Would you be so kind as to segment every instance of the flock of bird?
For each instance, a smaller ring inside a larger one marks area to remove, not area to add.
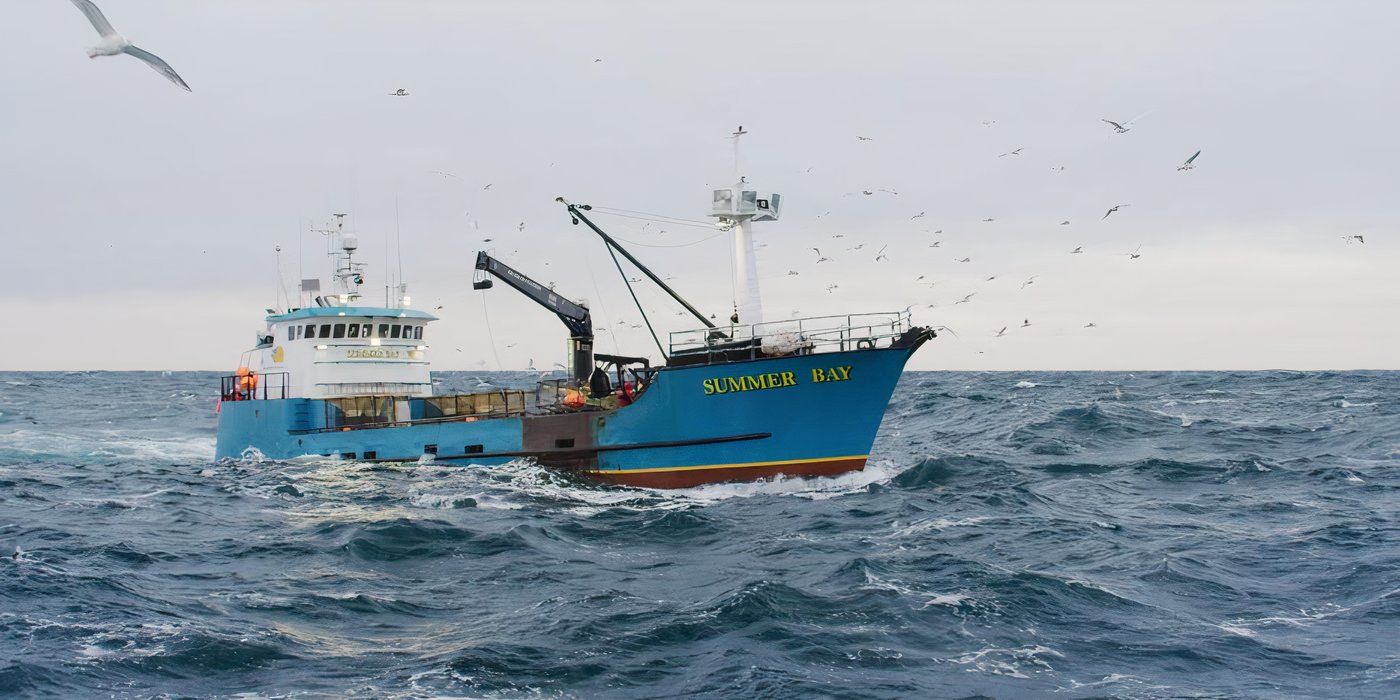
[[[103,13],[91,0],[70,0],[90,22],[99,35],[99,43],[86,51],[90,58],[120,55],[124,54],[140,60],[182,89],[191,91],[190,87],[168,63],[155,54],[136,46],[115,30]],[[1121,122],[1109,119],[1100,120],[1111,128],[1113,134],[1127,134],[1143,115]],[[874,188],[846,194],[871,197],[878,193],[898,197],[900,192],[887,188]],[[1175,169],[1185,172],[1193,170],[1202,152],[1199,148]],[[818,247],[811,247],[815,265],[834,261]],[[1107,208],[1100,220],[1104,221],[1130,204],[1120,203]],[[1347,244],[1365,244],[1364,235],[1353,234],[1341,236]],[[1021,156],[1026,147],[1017,148],[998,154],[996,158],[1013,158]],[[411,94],[407,88],[398,88],[386,94],[395,98],[407,98]],[[977,292],[970,292],[952,303],[958,305],[971,303]],[[882,246],[874,257],[875,262],[889,262],[885,252],[888,246]],[[1125,254],[1128,260],[1139,260],[1142,256],[1140,244],[1133,252]],[[1005,337],[1010,326],[1004,326],[991,334],[996,338]],[[830,282],[824,289],[829,294],[834,293],[840,285]],[[873,142],[875,137],[857,134],[856,139],[861,142]],[[911,220],[926,219],[926,211],[921,211],[911,216]],[[1067,252],[1076,255],[1085,253],[1082,244]],[[1034,283],[1036,276],[1032,276],[1020,285],[1021,290]],[[995,119],[981,122],[982,127],[995,127]],[[971,257],[953,258],[958,263],[971,263]],[[933,240],[927,247],[940,248],[942,240]],[[1022,329],[1032,325],[1028,317],[1019,325]],[[525,222],[521,221],[516,228],[519,233],[525,230]],[[923,274],[916,281],[933,286],[933,282],[926,282]],[[864,244],[856,244],[849,252],[860,251]],[[787,277],[800,275],[797,270],[788,270]],[[1096,323],[1088,322],[1082,328],[1097,328]],[[442,176],[457,178],[450,173],[434,171]],[[986,217],[981,222],[992,223],[996,218]],[[619,323],[640,329],[641,324]],[[1054,166],[1052,170],[1063,171],[1065,166]],[[493,184],[487,183],[480,189],[489,190]],[[994,281],[998,275],[991,275],[986,281]],[[735,136],[745,133],[741,126]],[[935,236],[942,233],[940,229],[932,232]],[[600,63],[603,59],[595,58],[593,63]],[[1070,225],[1068,219],[1059,225]],[[843,234],[837,234],[832,238],[842,238]],[[488,243],[494,239],[486,238],[482,241]],[[927,308],[935,308],[937,304],[929,304]]]

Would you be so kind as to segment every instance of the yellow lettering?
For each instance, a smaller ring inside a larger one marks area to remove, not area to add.
[[[743,391],[744,389],[740,381],[733,377],[726,377],[725,380],[729,391]]]
[[[852,366],[846,366],[842,367],[838,367],[834,368],[836,372],[840,375],[840,380],[849,380]]]
[[[704,391],[704,395],[711,395],[715,393],[714,380],[712,379],[705,379],[702,383]]]
[[[818,368],[814,368],[812,371],[812,379],[813,383],[818,383],[826,381],[826,377],[824,371]]]
[[[795,377],[793,372],[781,372],[782,381],[781,385],[783,387],[796,385]]]

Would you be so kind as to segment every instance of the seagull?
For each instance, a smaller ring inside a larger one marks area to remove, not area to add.
[[[891,194],[898,197],[899,192],[889,189],[878,189],[877,191]]]
[[[846,249],[849,251],[856,251],[861,249],[865,246],[863,245],[865,244],[862,243],[858,244],[852,248]]]
[[[748,133],[740,124],[735,131],[731,135],[736,137],[744,135]]]
[[[1069,225],[1070,223],[1070,221],[1069,220],[1065,220],[1059,223],[1061,224],[1058,225]]]
[[[1363,235],[1345,235],[1341,237],[1349,245],[1353,240],[1364,245],[1365,241]]]
[[[1109,124],[1113,127],[1115,132],[1120,134],[1125,133],[1130,130],[1128,127],[1111,120],[1103,119],[1101,121]]]
[[[437,305],[434,310],[441,310],[445,307],[442,305]]]
[[[1082,246],[1077,246],[1076,248],[1071,251],[1070,250],[1070,254],[1081,254],[1083,253]]]
[[[1141,257],[1140,253],[1141,245],[1139,245],[1137,249],[1133,252],[1128,254],[1130,259],[1137,259]]]
[[[1006,332],[1008,327],[1004,326],[1004,327],[995,333],[994,337],[1000,338],[1004,336]]]
[[[488,183],[481,189],[484,190],[488,190],[492,187],[493,183]]]
[[[933,241],[928,247],[932,248],[936,248],[940,247],[941,243],[941,241]]]
[[[99,56],[112,56],[124,53],[143,61],[172,82],[187,91],[191,91],[190,87],[175,71],[172,67],[159,57],[132,44],[124,37],[116,32],[98,7],[90,0],[72,0],[73,4],[86,16],[102,38],[97,45],[87,50],[88,58],[95,58]]]
[[[1087,328],[1095,328],[1096,324],[1092,322],[1091,322],[1082,327]]]
[[[987,277],[985,281],[989,281],[988,282],[996,280],[998,275],[992,275],[988,277]]]
[[[995,220],[995,219],[990,217],[982,220],[982,222],[987,223],[996,221]]]
[[[1005,153],[999,155],[998,158],[1008,156],[1019,156],[1021,151],[1024,149],[1021,147],[1009,152]]]
[[[838,285],[834,283],[826,285],[826,290],[830,295],[834,290],[838,288]]]
[[[525,227],[525,223],[523,221],[518,224],[517,230],[522,233]]]
[[[1178,171],[1186,171],[1194,168],[1193,161],[1201,154],[1201,150],[1198,149],[1194,154],[1184,161],[1182,165],[1177,168]]]
[[[1020,288],[1023,289],[1033,283],[1037,276],[1033,276],[1023,282]]]
[[[1052,172],[1064,172],[1066,168],[1064,167],[1066,166],[1055,166],[1051,168]]]
[[[402,97],[409,96],[410,93],[404,88],[399,88],[394,92],[389,94],[389,96]]]
[[[1031,324],[1028,318],[1023,321],[1023,324],[1020,326],[1023,328],[1029,327]]]
[[[972,297],[976,295],[976,293],[970,293],[960,300],[954,303],[957,304],[969,303]]]
[[[1118,212],[1122,207],[1131,206],[1128,204],[1118,204],[1120,205],[1115,205],[1109,209],[1101,219],[1102,220],[1106,219],[1113,213]]]
[[[957,259],[956,262],[963,263],[970,263],[971,261],[970,257],[965,257],[961,259]]]
[[[882,248],[877,252],[877,256],[874,260],[877,262],[883,259],[883,260],[888,261],[888,257],[884,254],[884,250],[888,247],[883,245]]]
[[[842,238],[846,235],[842,234],[837,233],[839,234],[835,234],[831,237],[834,239],[838,238]]]
[[[982,121],[981,124],[984,127],[989,127],[995,124],[997,122],[994,120],[991,120],[987,121]]]
[[[869,137],[859,136],[858,134],[857,139],[861,141],[872,141],[873,139]]]
[[[599,58],[595,58],[593,61],[595,63],[601,63],[603,59]]]
[[[926,212],[921,211],[917,214],[911,217],[911,220],[917,219],[925,217]]]

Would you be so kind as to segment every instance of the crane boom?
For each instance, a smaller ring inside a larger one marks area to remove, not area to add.
[[[490,273],[537,303],[553,312],[569,328],[571,352],[571,376],[582,385],[588,383],[595,370],[593,351],[594,337],[589,309],[561,296],[520,272],[492,257],[484,251],[479,251],[475,265],[478,279],[473,282],[473,288],[479,290],[492,288],[492,281],[484,275]]]
[[[593,334],[589,309],[555,293],[548,288],[491,256],[484,251],[479,251],[474,269],[490,273],[537,303],[554,312],[569,329],[572,336],[592,338]],[[491,286],[488,280],[474,282],[474,288],[485,289]]]

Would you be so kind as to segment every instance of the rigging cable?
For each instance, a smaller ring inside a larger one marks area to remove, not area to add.
[[[623,270],[612,246],[605,242],[605,247],[608,251],[619,273],[627,287],[652,337],[658,348],[659,352],[664,360],[669,361],[666,351],[660,342],[644,309],[639,301],[630,281]]]
[[[486,294],[480,294],[482,301],[483,311],[483,315],[485,319],[485,325],[488,336],[488,341],[491,347],[492,353],[496,363],[496,367],[497,371],[502,371],[502,367],[496,347],[487,309]]]

